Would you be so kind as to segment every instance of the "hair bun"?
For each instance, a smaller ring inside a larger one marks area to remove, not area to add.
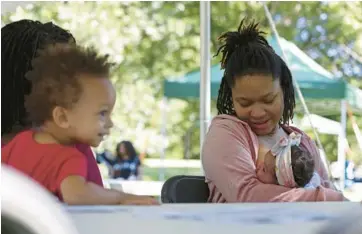
[[[238,27],[237,31],[231,31],[223,33],[218,39],[223,44],[217,52],[216,56],[221,52],[224,54],[232,54],[237,48],[246,47],[250,45],[255,43],[263,45],[269,48],[271,48],[264,36],[266,32],[259,30],[259,23],[257,23],[253,20],[248,25],[246,22],[246,18],[241,20],[241,21]],[[222,61],[222,67],[224,67],[226,61]],[[227,55],[225,58],[229,56]]]
[[[251,43],[259,43],[269,45],[266,40],[264,36],[265,32],[260,30],[259,27],[259,23],[257,23],[253,20],[248,24],[247,25],[246,18],[244,18],[238,27],[237,31],[224,33],[219,38],[219,40],[231,45],[234,45],[234,47],[248,46],[250,42]]]
[[[238,41],[240,45],[246,45],[250,42],[260,42],[259,40],[262,38],[264,38],[265,33],[266,32],[259,30],[259,23],[255,23],[255,21],[250,22],[250,24],[246,25],[244,24],[245,20],[246,22],[245,17],[241,22],[238,28],[239,40],[240,41]]]

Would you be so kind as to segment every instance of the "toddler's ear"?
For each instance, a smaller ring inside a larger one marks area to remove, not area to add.
[[[64,129],[69,128],[70,125],[69,120],[67,114],[67,112],[63,107],[57,106],[53,109],[52,114],[53,120],[55,124]]]

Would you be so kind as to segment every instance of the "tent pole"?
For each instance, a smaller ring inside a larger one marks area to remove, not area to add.
[[[210,116],[211,88],[210,71],[210,30],[211,32],[210,23],[211,19],[210,14],[210,1],[200,1],[200,63],[200,69],[201,73],[200,82],[200,151],[202,150],[202,146],[209,126]]]
[[[357,141],[358,144],[361,151],[362,153],[362,134],[353,115],[352,109],[351,109],[349,105],[347,105],[347,110],[348,116],[352,123],[352,127],[354,131]]]
[[[162,114],[161,133],[162,137],[161,146],[160,161],[161,165],[159,169],[159,181],[164,181],[165,179],[165,167],[164,162],[166,154],[165,152],[166,150],[166,134],[167,116],[168,102],[167,97],[163,97],[162,102]]]
[[[341,102],[341,124],[340,133],[338,137],[338,163],[340,167],[341,176],[340,177],[340,190],[343,191],[345,186],[345,164],[346,160],[345,151],[346,147],[345,146],[346,133],[347,115],[347,102],[344,98]]]

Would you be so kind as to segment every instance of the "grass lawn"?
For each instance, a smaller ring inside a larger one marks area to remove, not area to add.
[[[146,167],[147,166],[143,167],[143,179],[147,181],[157,181],[159,180],[159,176],[160,170],[163,170],[165,175],[165,180],[166,180],[171,177],[177,175],[200,175],[202,174],[200,169],[198,168],[154,168]]]
[[[143,180],[148,181],[157,181],[159,180],[159,176],[160,170],[163,170],[165,174],[165,180],[166,180],[171,177],[177,175],[201,175],[201,169],[197,168],[187,168],[183,167],[177,168],[167,168],[151,167],[143,166]],[[100,170],[103,178],[108,178],[108,169],[103,165],[99,165]]]

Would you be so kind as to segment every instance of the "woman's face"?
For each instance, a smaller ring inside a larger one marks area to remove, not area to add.
[[[271,76],[261,75],[247,75],[240,77],[236,77],[235,84],[232,90],[232,98],[235,111],[238,118],[248,123],[254,133],[261,136],[263,135],[267,135],[273,132],[280,120],[284,109],[284,104],[283,93],[278,79],[273,80]]]
[[[122,143],[119,148],[119,153],[122,155],[126,155],[126,149],[124,144]]]

